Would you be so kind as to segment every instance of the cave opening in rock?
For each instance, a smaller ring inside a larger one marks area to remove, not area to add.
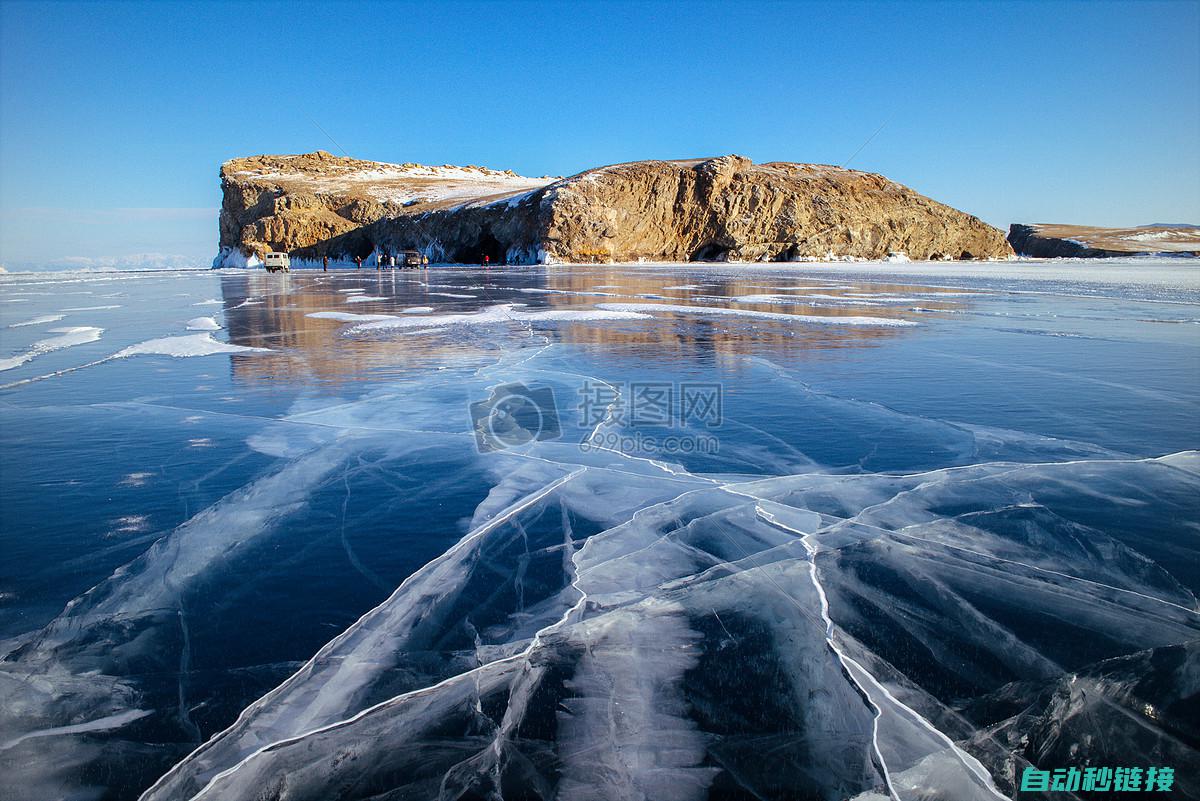
[[[489,264],[504,264],[508,248],[506,244],[501,242],[489,231],[484,231],[475,243],[461,247],[455,252],[455,261],[466,264],[483,264],[486,256]]]
[[[726,261],[728,250],[715,242],[709,241],[694,251],[689,259],[690,261],[711,262]]]
[[[799,244],[792,244],[779,252],[772,261],[779,262],[791,262],[797,260],[800,253]]]
[[[344,250],[350,259],[358,259],[367,260],[375,250],[376,247],[374,243],[364,238],[359,238],[348,245]]]

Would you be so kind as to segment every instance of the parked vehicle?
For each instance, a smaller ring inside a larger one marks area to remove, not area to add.
[[[422,265],[422,254],[417,250],[405,250],[401,252],[401,263],[404,268],[420,268]]]
[[[270,252],[265,255],[264,262],[265,267],[268,272],[290,272],[290,259],[289,254],[278,252]]]

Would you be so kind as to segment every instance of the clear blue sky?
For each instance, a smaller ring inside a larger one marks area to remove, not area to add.
[[[28,3],[0,1],[0,263],[143,258],[206,264],[217,248],[218,164],[234,156],[325,149],[367,159],[484,165],[533,175],[568,174],[606,162],[740,153],[753,159],[843,163],[883,124],[850,166],[879,172],[1002,227],[1016,220],[1108,225],[1200,221],[1200,3],[749,4],[549,3],[408,4]]]

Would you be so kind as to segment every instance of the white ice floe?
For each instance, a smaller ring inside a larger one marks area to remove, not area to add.
[[[221,325],[212,317],[197,317],[190,320],[186,323],[186,327],[190,330],[201,331],[216,331],[221,329]]]
[[[550,294],[573,295],[588,296],[611,297],[619,297],[617,293],[587,291],[581,290],[568,290],[532,287],[518,289],[519,292],[530,294]]]
[[[63,319],[65,315],[61,314],[52,314],[48,315],[41,315],[25,321],[10,324],[8,327],[13,328],[47,324],[52,322],[56,322]]]
[[[642,314],[661,312],[684,315],[725,316],[781,322],[807,324],[870,326],[913,326],[919,323],[903,319],[865,316],[834,316],[802,315],[737,309],[670,304],[626,303],[599,303],[596,308],[616,312],[632,312]]]
[[[318,319],[330,319],[345,322],[365,322],[397,319],[394,315],[378,314],[359,314],[347,312],[326,311],[306,314],[307,317]]]
[[[181,358],[229,353],[271,353],[269,349],[244,346],[216,341],[208,332],[191,335],[166,337],[153,339],[129,346],[114,354],[113,358],[123,358],[138,355],[162,355]]]
[[[9,358],[0,359],[0,371],[12,369],[28,362],[38,357],[51,352],[99,340],[103,332],[103,328],[88,326],[49,329],[51,333],[60,334],[57,336],[37,341],[25,352]]]
[[[344,298],[347,303],[373,302],[380,301],[385,301],[389,299],[386,297],[355,294]]]
[[[540,311],[519,311],[514,304],[501,304],[473,313],[426,315],[410,318],[394,317],[363,323],[352,328],[352,332],[373,331],[392,329],[427,329],[436,327],[492,325],[513,322],[533,323],[555,321],[577,322],[646,319],[648,315],[635,310],[581,309],[560,309]]]

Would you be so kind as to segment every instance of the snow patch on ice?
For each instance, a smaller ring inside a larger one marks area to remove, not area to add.
[[[50,333],[56,333],[60,335],[35,342],[28,351],[6,359],[0,359],[0,371],[8,370],[17,367],[45,354],[55,351],[99,340],[104,329],[91,326],[80,326],[50,329]]]
[[[306,314],[307,317],[318,319],[330,319],[345,322],[363,322],[398,319],[393,315],[375,314],[359,314],[347,312],[325,311],[327,312],[317,312]]]
[[[201,331],[216,331],[221,329],[221,325],[212,317],[197,317],[190,320],[186,323],[186,327],[190,330]]]
[[[642,313],[664,312],[684,315],[727,316],[805,324],[870,326],[915,326],[917,322],[901,319],[865,316],[825,316],[790,314],[715,307],[706,307],[672,304],[628,303],[599,303],[596,308],[608,311]]]
[[[63,319],[65,315],[61,314],[52,314],[50,315],[41,315],[32,319],[16,323],[11,324],[7,327],[12,328],[31,326],[45,324],[58,321]]]
[[[352,328],[351,332],[373,331],[391,329],[421,329],[465,325],[492,325],[513,322],[525,322],[534,323],[550,321],[576,322],[645,319],[650,316],[635,310],[583,309],[566,309],[543,311],[519,311],[514,304],[502,304],[473,313],[429,315],[411,318],[390,318],[361,324]]]
[[[157,338],[129,346],[114,354],[113,358],[124,358],[137,355],[163,355],[180,358],[228,353],[270,353],[269,349],[236,345],[215,340],[208,332],[190,335]]]

